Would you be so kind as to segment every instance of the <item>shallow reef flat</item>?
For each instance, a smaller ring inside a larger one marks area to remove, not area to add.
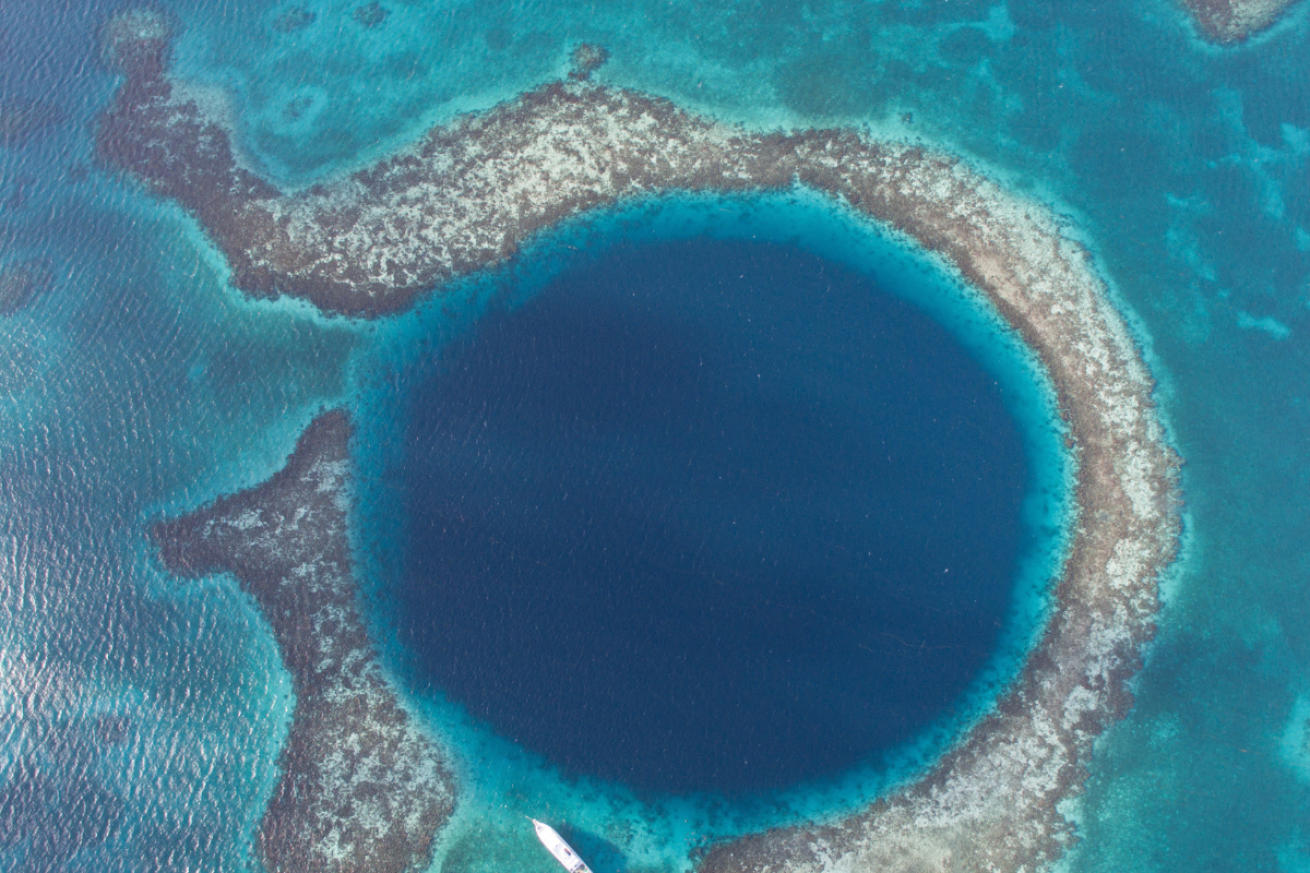
[[[1298,0],[1180,0],[1206,39],[1219,44],[1237,44],[1270,27]]]
[[[318,417],[302,435],[285,468],[255,488],[222,499],[183,518],[157,523],[151,532],[168,569],[186,578],[227,570],[256,601],[272,627],[283,660],[292,677],[296,700],[292,725],[280,757],[281,779],[265,811],[257,836],[259,856],[270,871],[412,871],[427,866],[437,831],[454,810],[455,787],[442,753],[401,704],[380,668],[360,613],[347,533],[351,424],[343,412],[330,412]]]
[[[980,307],[993,309],[1021,335],[1052,380],[1075,468],[1072,515],[1050,623],[1013,686],[931,771],[853,815],[820,825],[780,829],[713,846],[698,862],[705,871],[1035,870],[1057,858],[1076,836],[1059,804],[1081,792],[1095,738],[1133,703],[1129,684],[1155,631],[1158,576],[1175,556],[1180,530],[1178,466],[1152,400],[1154,384],[1135,341],[1086,252],[1047,208],[1014,195],[958,158],[896,142],[877,142],[845,129],[758,133],[687,113],[668,101],[587,82],[586,71],[429,133],[416,145],[360,172],[298,192],[285,194],[241,164],[220,111],[166,75],[167,39],[162,30],[137,29],[148,35],[112,49],[127,77],[98,133],[101,156],[193,213],[231,260],[235,284],[253,295],[299,296],[330,312],[370,318],[402,309],[443,281],[503,260],[538,231],[586,210],[667,191],[746,192],[807,187],[824,193],[945,258],[978,290]],[[349,562],[343,526],[331,523],[341,540],[331,560]],[[306,625],[297,645],[310,646],[315,630]],[[229,528],[239,518],[224,509]]]

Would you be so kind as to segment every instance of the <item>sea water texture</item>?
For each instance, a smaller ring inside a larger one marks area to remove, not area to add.
[[[1068,870],[1310,870],[1310,702],[1305,553],[1307,412],[1304,396],[1310,239],[1310,79],[1303,8],[1238,48],[1213,48],[1174,4],[890,3],[410,4],[161,4],[178,34],[174,66],[223,97],[251,166],[283,186],[309,186],[402,148],[434,123],[490,105],[567,72],[568,53],[582,40],[609,48],[604,82],[666,96],[699,112],[760,127],[842,125],[950,147],[1008,187],[1068,215],[1146,347],[1174,444],[1186,461],[1187,546],[1172,574],[1131,712],[1098,741],[1084,792],[1066,808],[1080,840],[1059,863]],[[270,478],[321,407],[354,405],[368,433],[423,339],[454,337],[482,299],[472,286],[392,323],[355,323],[288,302],[250,302],[232,287],[226,263],[189,217],[96,164],[93,120],[109,103],[117,80],[98,60],[97,32],[116,8],[25,3],[0,6],[1,196],[0,489],[5,547],[0,558],[0,865],[15,869],[254,869],[257,828],[276,785],[295,698],[264,617],[227,577],[184,584],[161,566],[147,527]],[[425,716],[461,752],[461,802],[434,868],[551,870],[519,814],[545,810],[603,870],[678,869],[715,821],[720,835],[847,809],[879,786],[867,780],[789,796],[776,816],[672,797],[652,804],[590,781],[562,782],[550,766],[435,703]],[[815,215],[800,211],[761,222],[812,227]]]

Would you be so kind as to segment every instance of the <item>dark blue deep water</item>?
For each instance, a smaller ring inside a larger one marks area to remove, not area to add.
[[[496,305],[411,394],[405,464],[409,525],[400,615],[421,683],[446,693],[501,733],[572,771],[622,781],[639,790],[749,792],[833,774],[905,741],[951,707],[986,660],[1006,616],[1021,538],[1020,510],[1028,480],[1021,437],[993,380],[939,324],[850,269],[781,243],[694,239],[613,247],[591,263],[571,268],[521,306]]]

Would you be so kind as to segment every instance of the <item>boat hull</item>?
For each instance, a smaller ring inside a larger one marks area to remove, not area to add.
[[[557,861],[570,873],[593,873],[590,869],[566,841],[550,826],[542,822],[532,819],[537,837]]]

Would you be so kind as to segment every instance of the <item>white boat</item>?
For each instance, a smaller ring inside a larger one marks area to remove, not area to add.
[[[573,873],[593,873],[586,864],[559,834],[550,826],[535,819],[531,819],[538,839],[565,869]]]

